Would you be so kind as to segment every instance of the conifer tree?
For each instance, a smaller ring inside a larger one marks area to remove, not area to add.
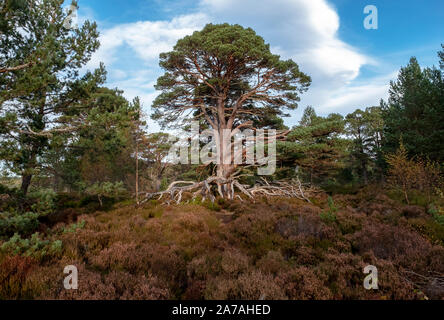
[[[0,159],[6,161],[11,170],[22,177],[21,191],[26,195],[32,178],[39,166],[42,154],[49,148],[49,140],[56,135],[75,131],[80,127],[85,125],[85,114],[81,101],[90,96],[105,79],[105,71],[103,65],[95,71],[80,75],[80,70],[90,59],[92,54],[99,46],[96,24],[86,21],[80,28],[72,29],[67,21],[71,13],[62,8],[64,0],[7,0],[0,8],[1,16],[0,29]],[[77,6],[75,1],[72,6]]]

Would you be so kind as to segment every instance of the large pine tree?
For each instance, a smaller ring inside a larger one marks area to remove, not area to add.
[[[41,155],[48,149],[50,138],[56,134],[70,132],[85,124],[85,114],[81,104],[105,79],[105,72],[103,66],[92,73],[88,72],[82,77],[78,72],[89,60],[92,54],[99,46],[96,24],[86,21],[80,28],[72,29],[67,21],[70,13],[62,8],[64,0],[6,0],[0,8],[0,122],[0,159],[6,161],[12,171],[22,176],[22,190],[25,195],[41,159]]]
[[[401,137],[409,156],[418,155],[428,157],[433,160],[444,162],[444,149],[441,144],[444,134],[444,51],[440,51],[439,55],[441,59],[439,68],[421,68],[416,58],[412,58],[407,66],[401,68],[397,80],[390,83],[389,98],[387,102],[382,101],[381,105],[383,109],[384,123],[384,152],[393,153],[398,148]]]
[[[296,109],[300,93],[304,92],[310,84],[310,78],[299,70],[298,64],[291,60],[284,60],[270,52],[269,45],[251,29],[236,25],[222,24],[218,25],[208,24],[203,30],[179,40],[171,52],[160,54],[160,64],[166,73],[158,79],[156,88],[162,91],[153,104],[155,112],[153,118],[158,120],[164,125],[177,124],[178,119],[198,119],[217,133],[220,139],[218,152],[217,177],[222,181],[231,177],[237,168],[232,162],[228,164],[225,158],[230,145],[225,145],[223,131],[228,130],[233,134],[241,129],[251,128],[255,125],[265,125],[264,121],[271,125],[276,124],[276,116],[282,114],[282,109]],[[223,184],[224,194],[232,193]]]

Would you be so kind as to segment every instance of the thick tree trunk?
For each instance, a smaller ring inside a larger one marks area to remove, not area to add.
[[[235,171],[235,165],[233,164],[218,164],[217,167],[217,176],[220,180],[221,181],[225,181],[231,177]],[[221,197],[231,199],[232,195],[232,187],[231,183],[223,183],[219,182],[217,183],[218,187],[218,191],[221,196]]]
[[[217,172],[217,177],[219,180],[217,183],[219,193],[221,197],[230,199],[232,195],[232,185],[229,183],[221,183],[228,179],[232,176],[235,171],[236,165],[234,164],[232,152],[231,147],[231,128],[226,128],[225,126],[221,126],[218,131],[219,137],[218,155]]]
[[[36,160],[37,154],[36,147],[33,146],[30,154],[29,159],[26,164],[25,168],[22,173],[22,179],[21,190],[25,196],[27,194],[33,175],[32,173],[36,166]]]

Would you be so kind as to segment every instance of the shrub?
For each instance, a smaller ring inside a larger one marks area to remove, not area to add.
[[[329,196],[328,199],[328,204],[329,210],[325,212],[324,210],[320,215],[321,219],[325,222],[328,223],[332,223],[336,222],[336,213],[338,210],[335,205],[333,200],[331,196]]]
[[[443,226],[444,226],[444,213],[441,208],[437,208],[434,204],[431,204],[429,209],[428,211],[432,216],[437,223]]]
[[[39,226],[39,220],[38,222],[39,214],[32,212],[27,212],[22,214],[17,212],[2,212],[0,215],[0,237],[9,237],[16,233],[27,236],[36,231]]]
[[[247,250],[247,252],[255,258],[261,257],[269,251],[274,249],[279,245],[279,241],[283,238],[279,234],[275,233],[275,226],[276,224],[275,217],[265,210],[261,211],[258,211],[254,214],[244,214],[232,222],[228,226],[229,230],[227,235],[232,243],[237,243]]]
[[[218,203],[207,200],[202,203],[202,204],[204,207],[212,211],[221,211],[221,207]]]
[[[104,197],[115,197],[115,198],[119,197],[122,193],[126,191],[124,187],[123,186],[123,182],[118,182],[114,183],[110,182],[105,182],[101,183],[96,183],[86,189],[85,192],[90,195],[95,196],[96,196],[99,202],[101,207],[103,206],[103,201],[102,201]]]
[[[417,231],[429,239],[433,243],[440,245],[444,245],[444,224],[440,224],[439,222],[434,219],[426,219],[428,220],[416,218],[409,220],[409,224]]]
[[[126,300],[130,299],[137,300],[151,300],[166,299],[170,298],[170,293],[163,283],[154,276],[150,275],[135,275],[122,271],[112,271],[105,275],[89,270],[83,264],[78,266],[79,278],[79,286],[78,290],[60,290],[58,286],[53,286],[52,291],[42,298],[49,299],[90,300]],[[60,281],[63,279],[56,279]]]
[[[32,297],[32,292],[28,292],[26,285],[27,276],[36,265],[36,261],[29,257],[13,256],[6,256],[0,264],[0,300],[9,299],[20,299]]]
[[[48,240],[41,240],[38,233],[33,234],[30,239],[23,239],[17,233],[6,242],[4,242],[0,248],[2,252],[12,256],[19,255],[34,258],[38,260],[41,260],[48,256],[57,255],[62,252],[62,242],[58,240],[51,242]]]
[[[256,264],[256,265],[262,272],[275,275],[279,273],[288,269],[288,264],[285,260],[281,253],[278,251],[269,251],[266,255],[261,258]]]
[[[379,259],[391,260],[396,265],[406,267],[413,269],[418,268],[423,268],[427,261],[427,257],[432,247],[428,241],[416,233],[400,226],[393,226],[368,222],[362,230],[353,235],[354,246],[358,249],[361,254],[371,251]]]
[[[260,299],[275,300],[282,300],[287,298],[282,287],[277,284],[273,276],[257,271],[253,271],[248,273],[242,274],[237,279],[229,279],[218,277],[210,280],[206,287],[205,296],[206,299],[228,300],[234,300],[238,299],[247,300],[256,300]]]
[[[223,251],[221,263],[221,267],[224,273],[231,276],[236,276],[241,273],[248,269],[249,263],[249,258],[239,250],[232,248]]]
[[[34,191],[27,196],[34,201],[31,207],[32,211],[39,214],[41,216],[45,216],[51,213],[53,213],[56,207],[55,201],[57,196],[55,192],[51,189],[40,189],[42,190]]]
[[[332,295],[322,278],[315,274],[312,268],[304,267],[297,267],[292,269],[286,270],[278,274],[276,281],[280,287],[284,288],[285,292],[289,299],[308,300],[317,299],[315,300],[331,299]]]
[[[427,159],[422,159],[418,157],[414,159],[408,159],[407,151],[401,141],[399,149],[393,154],[386,155],[386,160],[389,166],[388,175],[388,182],[391,187],[402,192],[405,200],[407,204],[410,204],[410,198],[413,191],[418,190],[422,192],[426,195],[429,202],[431,201],[431,196],[439,189],[443,186],[443,179],[441,175],[440,167],[439,163],[431,161]]]
[[[40,224],[39,219],[41,217],[53,213],[56,206],[54,201],[57,195],[51,190],[41,190],[29,194],[29,198],[32,202],[31,207],[31,211],[23,212],[20,210],[11,210],[8,212],[0,212],[0,237],[10,237],[15,233],[25,236],[28,236],[37,230]]]
[[[83,229],[85,225],[85,220],[81,220],[80,222],[72,224],[65,228],[64,227],[62,233],[73,233],[77,231],[79,229]]]
[[[104,271],[115,270],[124,270],[131,273],[135,273],[139,271],[146,271],[148,267],[149,257],[149,251],[146,250],[146,247],[139,247],[134,243],[128,243],[116,242],[104,249],[97,254],[91,255],[90,261],[92,262],[92,265]]]

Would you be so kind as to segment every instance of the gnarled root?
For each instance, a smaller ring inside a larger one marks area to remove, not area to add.
[[[276,196],[280,197],[297,198],[310,202],[309,196],[317,191],[313,188],[307,188],[303,186],[299,179],[294,179],[290,181],[277,181],[270,183],[265,179],[251,187],[240,183],[235,177],[227,178],[221,178],[216,176],[212,176],[200,182],[188,181],[176,181],[170,184],[165,191],[150,193],[145,193],[145,198],[141,203],[145,202],[156,197],[159,200],[163,198],[168,205],[171,201],[178,203],[183,199],[183,194],[187,192],[192,194],[192,200],[200,195],[203,201],[207,199],[214,202],[217,194],[223,198],[230,199],[239,198],[243,201],[241,195],[244,195],[254,201],[255,197],[260,196],[272,197]],[[235,194],[235,187],[239,192],[241,194]]]

